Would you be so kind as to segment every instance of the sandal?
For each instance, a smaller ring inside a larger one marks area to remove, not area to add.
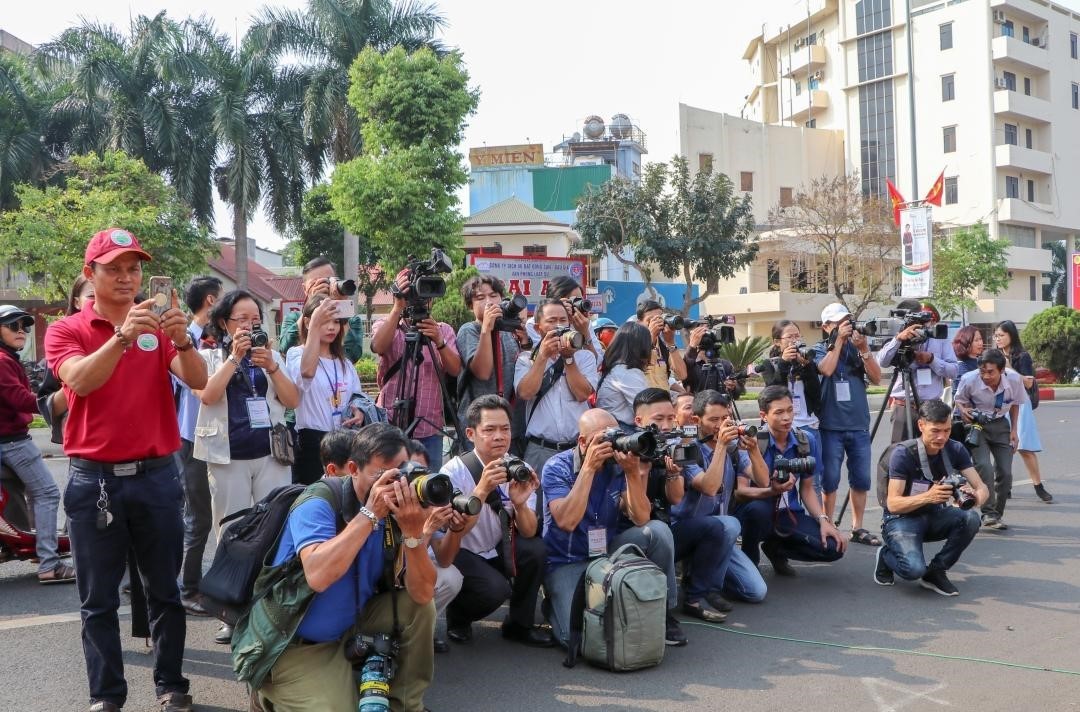
[[[682,607],[682,612],[687,615],[694,617],[707,622],[716,623],[725,622],[727,615],[713,608],[706,600],[700,600],[695,602],[685,602]]]
[[[864,528],[860,528],[852,531],[851,538],[852,542],[876,547],[881,545],[881,539]]]
[[[62,563],[56,566],[53,570],[45,573],[38,576],[39,582],[44,585],[48,585],[64,583],[75,583],[75,568]]]

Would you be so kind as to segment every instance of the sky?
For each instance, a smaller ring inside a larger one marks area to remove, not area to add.
[[[749,40],[760,33],[764,22],[771,33],[780,21],[796,20],[805,10],[805,0],[757,0],[753,13],[732,11],[733,1],[668,0],[659,4],[577,2],[558,0],[529,5],[519,0],[433,0],[449,22],[442,40],[462,51],[472,84],[482,92],[478,110],[469,120],[461,153],[474,146],[543,142],[546,150],[581,128],[584,118],[595,113],[607,120],[615,113],[625,113],[647,134],[649,161],[665,161],[678,152],[678,104],[682,103],[737,115],[751,86],[747,67],[741,56]],[[49,0],[47,13],[38,4],[6,1],[0,15],[0,28],[34,45],[48,40],[83,18],[127,29],[131,16],[155,14],[166,7],[173,18],[203,15],[213,18],[220,29],[244,33],[253,15],[264,5],[301,8],[305,0],[233,0],[211,4],[204,0]],[[260,246],[279,250],[285,243],[260,214],[248,230]],[[231,223],[224,205],[217,205],[216,228],[227,234]],[[463,212],[468,208],[467,193],[461,192]]]

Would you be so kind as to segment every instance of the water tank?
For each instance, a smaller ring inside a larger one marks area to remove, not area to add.
[[[621,140],[630,138],[632,133],[632,125],[630,119],[626,114],[619,113],[612,116],[610,126],[611,134],[616,138]]]
[[[604,135],[605,129],[605,125],[603,119],[596,115],[591,115],[585,119],[583,130],[585,137],[592,140],[600,139]]]

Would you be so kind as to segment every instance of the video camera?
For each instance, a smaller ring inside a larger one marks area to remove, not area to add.
[[[982,441],[984,426],[990,423],[993,419],[993,414],[982,411],[976,409],[971,411],[969,415],[972,422],[967,427],[967,432],[964,443],[968,448],[973,449],[978,448]]]
[[[773,465],[774,473],[772,479],[782,484],[786,483],[790,478],[792,474],[801,475],[812,474],[816,466],[816,459],[812,456],[805,457],[787,458],[779,457],[774,460]]]
[[[517,330],[523,328],[523,320],[521,316],[528,306],[528,301],[523,295],[515,294],[501,302],[500,307],[502,314],[496,319],[495,328],[498,331],[512,332]]]
[[[430,257],[423,261],[411,256],[406,266],[408,285],[400,290],[396,283],[391,285],[391,291],[394,296],[404,298],[406,302],[405,318],[413,326],[426,319],[430,318],[429,301],[444,296],[446,292],[446,284],[444,278],[438,275],[451,273],[453,265],[449,257],[440,248],[432,248]]]
[[[921,327],[913,338],[906,343],[912,346],[924,343],[930,339],[948,339],[948,325],[941,323],[937,324],[932,332],[926,327],[936,319],[935,313],[928,311],[911,311],[903,309],[896,309],[889,312],[890,320],[894,320],[895,333],[916,325]]]
[[[953,490],[952,496],[954,500],[961,509],[966,510],[973,508],[976,503],[976,497],[969,492],[962,490],[961,487],[968,484],[968,480],[961,474],[956,471],[936,481],[936,483],[951,486]]]
[[[400,476],[413,488],[422,507],[439,507],[450,505],[454,511],[467,515],[479,514],[483,503],[477,497],[464,495],[461,490],[454,487],[449,476],[443,473],[431,473],[429,469],[418,463],[410,461],[400,467]]]

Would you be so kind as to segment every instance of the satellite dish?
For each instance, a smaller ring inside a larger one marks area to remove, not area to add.
[[[603,119],[596,115],[591,115],[585,119],[583,130],[585,137],[589,139],[594,140],[601,138],[604,134],[605,130],[605,125]]]
[[[621,140],[630,138],[632,131],[632,125],[628,116],[622,113],[618,113],[611,117],[610,132],[616,138]]]

